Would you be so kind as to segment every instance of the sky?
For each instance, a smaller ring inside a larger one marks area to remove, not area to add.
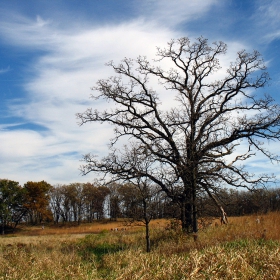
[[[110,61],[119,62],[125,57],[135,58],[141,54],[151,58],[155,57],[156,47],[163,47],[172,39],[188,37],[193,40],[201,36],[208,38],[209,42],[224,41],[228,46],[227,60],[234,61],[237,51],[244,49],[248,51],[257,50],[264,56],[271,79],[266,91],[279,103],[280,67],[280,2],[276,0],[104,0],[0,0],[0,178],[14,180],[22,185],[28,181],[39,181],[44,180],[51,184],[66,184],[76,182],[92,182],[95,178],[95,174],[91,173],[83,177],[78,169],[81,164],[82,155],[91,152],[102,157],[108,152],[108,141],[113,134],[113,129],[110,125],[93,123],[79,126],[75,113],[83,113],[88,107],[103,108],[109,105],[90,99],[91,89],[99,79],[106,78],[114,74],[105,64]],[[251,169],[278,174],[279,165],[272,165],[264,158],[260,157],[248,162]],[[280,151],[280,143],[272,143],[270,146],[274,152]]]

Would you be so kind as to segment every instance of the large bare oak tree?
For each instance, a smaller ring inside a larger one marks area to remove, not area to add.
[[[134,60],[126,58],[117,66],[112,61],[108,65],[114,69],[116,76],[98,81],[94,89],[97,94],[91,97],[113,102],[111,109],[102,111],[89,109],[77,116],[82,124],[89,122],[111,123],[114,127],[115,136],[110,141],[111,149],[108,155],[100,160],[90,153],[84,156],[85,163],[82,167],[83,175],[93,171],[129,179],[145,177],[157,184],[175,202],[180,204],[182,227],[187,232],[197,232],[197,197],[202,193],[206,193],[216,201],[217,205],[221,207],[215,195],[215,190],[222,186],[256,188],[264,185],[273,178],[266,175],[257,176],[248,172],[242,163],[250,157],[260,153],[277,162],[279,157],[266,150],[265,141],[279,140],[280,109],[270,96],[259,93],[258,89],[263,88],[269,80],[262,58],[256,50],[249,54],[244,50],[237,53],[236,61],[230,64],[227,69],[222,70],[219,57],[226,54],[227,48],[224,42],[216,42],[210,45],[205,38],[199,38],[192,43],[187,37],[172,41],[163,49],[158,47],[157,58],[152,65],[144,56]],[[156,77],[160,86],[157,91],[151,87],[151,80]],[[170,101],[170,107],[164,106],[161,98],[167,94]],[[122,148],[118,144],[123,137],[128,144]]]

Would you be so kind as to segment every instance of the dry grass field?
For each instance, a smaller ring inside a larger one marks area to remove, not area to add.
[[[270,213],[266,215],[229,218],[229,224],[221,226],[216,220],[212,224],[202,223],[196,242],[193,236],[188,236],[181,233],[176,227],[170,226],[170,221],[153,221],[151,228],[152,253],[145,253],[145,245],[144,228],[138,225],[128,226],[122,222],[85,224],[75,227],[66,226],[60,227],[47,226],[43,229],[39,227],[24,228],[16,234],[0,237],[0,279],[117,279],[121,280],[140,279],[148,280],[153,279],[171,280],[182,279],[280,279],[280,213]],[[117,227],[119,231],[110,231]]]

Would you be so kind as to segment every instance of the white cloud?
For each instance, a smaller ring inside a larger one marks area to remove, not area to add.
[[[219,3],[219,1],[215,0],[198,0],[194,1],[188,0],[176,0],[176,2],[168,0],[163,0],[159,1],[155,0],[149,0],[147,1],[139,1],[139,4],[144,10],[143,14],[151,21],[157,22],[158,25],[159,21],[161,25],[167,27],[178,25],[180,23],[185,22],[189,22],[202,16],[207,12],[208,12],[210,8]]]
[[[267,40],[271,41],[280,37],[280,4],[278,0],[273,0],[263,1],[259,0],[258,2],[259,6],[257,12],[253,17],[255,21],[258,33],[261,34],[265,34],[265,36],[263,36],[263,40]]]
[[[33,60],[28,69],[28,80],[23,87],[27,94],[25,102],[10,104],[10,113],[14,116],[23,118],[27,122],[35,123],[43,126],[47,129],[41,132],[29,130],[10,130],[7,126],[0,129],[0,164],[1,176],[15,180],[19,180],[22,184],[29,180],[46,180],[53,184],[75,181],[89,181],[94,175],[83,178],[79,177],[78,165],[82,154],[92,152],[102,155],[106,152],[108,140],[112,135],[112,127],[107,125],[91,124],[79,127],[75,117],[76,113],[85,111],[89,107],[105,108],[108,104],[89,100],[90,89],[98,79],[108,77],[113,74],[112,70],[103,65],[110,60],[119,61],[125,56],[134,58],[140,55],[154,57],[156,46],[165,46],[170,39],[182,36],[181,32],[171,28],[182,22],[187,22],[204,15],[218,0],[202,0],[196,1],[180,0],[175,3],[167,0],[161,1],[152,1],[138,1],[143,13],[137,19],[115,25],[94,26],[87,22],[82,29],[80,25],[68,27],[67,20],[61,18],[58,25],[58,19],[45,19],[39,16],[33,19],[27,18],[18,14],[0,20],[0,37],[10,44],[33,51],[42,50],[43,52]],[[228,54],[221,63],[227,64],[243,46],[241,43],[229,42],[230,49]],[[185,31],[184,36],[189,36]]]
[[[30,79],[25,85],[27,96],[23,103],[15,103],[10,105],[10,113],[14,116],[23,118],[28,122],[35,123],[43,126],[48,130],[41,132],[29,130],[11,130],[7,125],[0,133],[0,141],[5,144],[0,146],[1,168],[1,175],[15,180],[20,180],[22,184],[27,180],[46,180],[55,183],[83,180],[88,182],[89,178],[79,178],[79,160],[86,152],[104,153],[107,148],[108,139],[112,136],[112,128],[107,125],[101,125],[95,124],[79,127],[75,117],[76,113],[85,111],[87,107],[92,105],[89,96],[91,92],[90,87],[94,85],[98,78],[107,77],[109,69],[103,65],[111,59],[121,60],[125,55],[134,55],[140,53],[147,54],[155,49],[155,45],[164,43],[169,40],[170,34],[150,29],[141,22],[137,21],[122,25],[100,28],[93,27],[85,30],[75,30],[71,34],[70,30],[59,30],[51,23],[37,18],[36,22],[21,18],[21,22],[1,25],[0,32],[14,44],[21,47],[23,46],[32,50],[38,48],[46,52],[35,60],[28,70]],[[104,106],[107,104],[98,104]]]

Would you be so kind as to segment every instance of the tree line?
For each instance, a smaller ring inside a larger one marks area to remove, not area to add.
[[[130,183],[122,184],[112,183],[107,186],[101,186],[90,183],[73,183],[65,185],[59,185],[53,186],[44,181],[38,182],[29,181],[22,186],[17,182],[11,180],[3,179],[0,182],[0,217],[2,233],[9,229],[13,229],[21,222],[36,225],[44,223],[67,223],[71,222],[77,224],[84,222],[90,223],[96,220],[107,219],[116,220],[123,217],[127,222],[132,221],[140,221],[148,223],[151,219],[170,218],[180,219],[180,205],[175,203],[159,188],[154,185],[138,187],[140,186]],[[228,216],[235,216],[259,213],[266,213],[270,211],[280,211],[280,188],[253,190],[251,191],[242,191],[234,189],[222,189],[218,190],[219,203],[226,209]],[[219,216],[218,210],[212,199],[205,195],[201,195],[197,201],[198,217],[201,218]]]

